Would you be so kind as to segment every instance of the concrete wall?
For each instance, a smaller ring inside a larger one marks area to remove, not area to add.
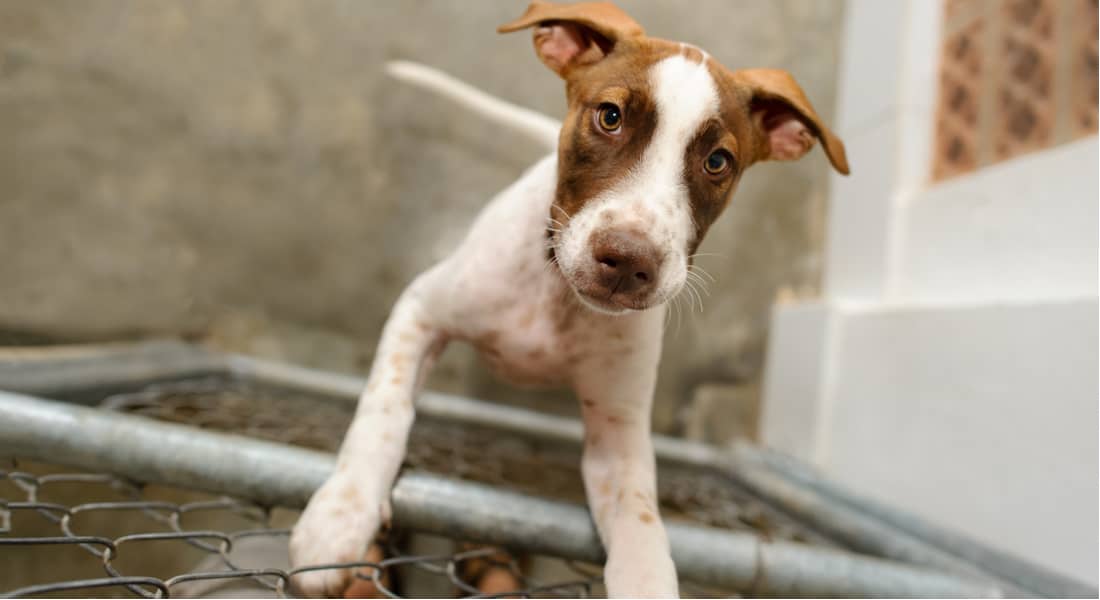
[[[893,3],[854,1],[848,16],[838,121],[858,177],[832,181],[824,296],[816,301],[776,306],[764,388],[762,441],[820,466],[826,474],[860,492],[1081,580],[1097,583],[1098,419],[1097,250],[1099,243],[1096,168],[1100,147],[1095,137],[1018,158],[934,186],[928,183],[936,74],[933,61],[939,42],[940,3],[917,0]],[[884,97],[864,93],[885,86]]]
[[[453,248],[482,204],[539,156],[535,147],[487,130],[484,122],[385,79],[380,68],[387,58],[411,59],[437,66],[497,95],[559,117],[564,109],[562,83],[533,57],[528,34],[498,36],[495,27],[522,12],[525,2],[202,0],[190,2],[9,0],[0,4],[0,329],[9,340],[47,338],[74,340],[184,333],[228,347],[341,370],[365,370],[388,308],[408,279]],[[703,315],[685,315],[670,333],[656,416],[659,429],[676,431],[682,402],[700,382],[729,383],[745,402],[754,403],[772,298],[781,286],[812,295],[819,284],[827,164],[819,150],[800,163],[755,167],[701,251],[713,254],[699,263],[716,277]],[[826,120],[832,115],[841,2],[699,0],[694,3],[627,1],[622,5],[655,35],[697,43],[729,66],[777,66],[793,71]],[[431,385],[493,398],[528,398],[492,384],[466,350],[450,350]]]

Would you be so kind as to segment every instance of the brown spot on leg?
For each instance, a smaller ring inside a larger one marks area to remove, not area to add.
[[[342,499],[348,504],[357,505],[360,500],[360,494],[359,490],[355,487],[348,487],[343,490],[342,495]]]
[[[593,407],[597,404],[594,400],[587,398],[583,399],[582,400],[582,404],[586,407],[591,408]]]
[[[390,358],[391,365],[395,368],[400,368],[404,366],[405,360],[405,356],[400,353],[394,353]]]
[[[533,306],[526,311],[526,312],[521,318],[518,324],[520,328],[529,328],[533,323],[535,318],[536,310]]]
[[[653,514],[648,512],[643,512],[639,514],[640,520],[644,523],[652,523],[656,520]]]
[[[398,375],[394,375],[391,379],[390,383],[393,385],[398,386],[396,385],[401,385],[402,381],[402,378]]]
[[[623,420],[619,417],[614,415],[607,415],[607,421],[609,424],[616,425],[622,424]]]
[[[604,480],[599,487],[599,492],[604,495],[610,494],[611,488],[610,481]]]

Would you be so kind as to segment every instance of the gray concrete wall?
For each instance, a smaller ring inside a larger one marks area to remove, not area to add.
[[[562,84],[533,57],[528,34],[496,35],[495,26],[523,12],[524,2],[206,0],[189,2],[9,0],[0,6],[0,329],[71,340],[174,334],[204,337],[215,344],[343,370],[364,370],[390,304],[408,279],[452,249],[482,204],[540,155],[536,147],[497,133],[475,117],[385,79],[380,68],[386,58],[412,59],[442,68],[490,92],[559,117],[564,109]],[[760,371],[770,303],[783,286],[812,295],[818,289],[827,166],[819,150],[800,163],[754,167],[730,208],[711,231],[699,264],[716,277],[703,314],[684,314],[669,333],[655,418],[659,430],[677,431],[679,411],[703,381],[751,391]],[[826,119],[833,111],[841,0],[699,1],[688,2],[621,2],[653,35],[696,43],[730,66],[777,66],[792,70]],[[435,387],[524,402],[562,394],[515,393],[491,383],[468,350],[451,350],[433,381]],[[730,402],[752,402],[753,394],[730,392]],[[717,406],[711,386],[705,405]],[[569,411],[569,402],[544,407]]]

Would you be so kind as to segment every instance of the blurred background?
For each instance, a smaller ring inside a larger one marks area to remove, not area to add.
[[[729,67],[771,67],[791,70],[819,112],[848,146],[853,176],[833,177],[819,149],[797,163],[755,165],[702,247],[700,265],[716,277],[702,311],[682,315],[667,334],[653,425],[657,431],[719,444],[752,439],[811,463],[853,488],[1094,584],[1097,580],[1097,2],[1093,0],[815,0],[658,2],[619,1],[652,35],[695,43]],[[494,27],[521,14],[526,2],[212,0],[186,2],[7,0],[0,10],[0,345],[17,345],[182,337],[221,349],[364,375],[389,308],[408,280],[454,248],[483,204],[541,156],[536,146],[384,76],[385,60],[409,59],[442,69],[495,95],[559,118],[565,113],[563,83],[534,58],[528,34],[497,35]],[[427,384],[435,389],[571,415],[576,409],[568,394],[499,387],[468,348],[454,345]]]

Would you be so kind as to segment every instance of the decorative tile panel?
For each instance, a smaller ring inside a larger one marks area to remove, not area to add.
[[[932,180],[941,180],[1031,152],[1097,133],[1097,0],[944,0],[944,22]]]

